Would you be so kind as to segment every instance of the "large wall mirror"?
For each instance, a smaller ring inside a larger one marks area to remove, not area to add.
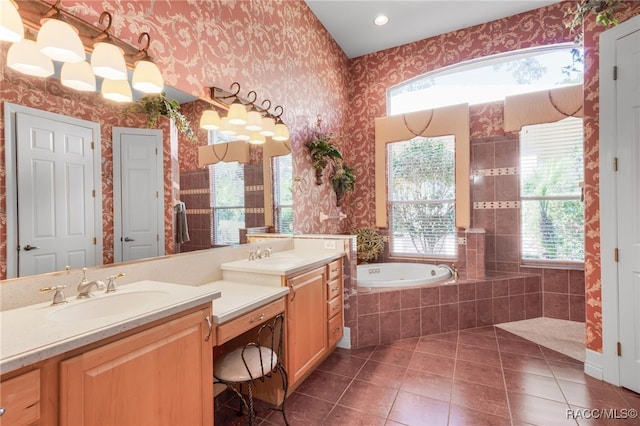
[[[86,121],[98,126],[86,136],[89,140],[98,135],[101,153],[91,159],[92,172],[85,176],[82,167],[74,163],[65,167],[71,174],[67,181],[82,189],[88,179],[100,179],[94,190],[99,212],[81,213],[77,209],[69,208],[64,220],[73,225],[79,225],[78,217],[93,217],[96,223],[92,227],[102,236],[97,238],[97,265],[150,257],[142,243],[128,259],[122,255],[125,249],[118,251],[119,239],[136,239],[119,231],[123,221],[114,211],[125,204],[124,199],[132,200],[130,209],[133,229],[148,208],[146,198],[133,191],[128,196],[117,189],[137,187],[140,182],[133,174],[126,178],[122,170],[127,167],[135,169],[139,156],[145,156],[141,146],[159,136],[162,161],[159,166],[161,187],[157,194],[161,211],[156,219],[165,231],[162,235],[156,235],[159,255],[209,248],[238,242],[232,229],[263,228],[275,224],[278,230],[289,232],[292,224],[291,179],[291,155],[269,154],[269,147],[252,146],[248,163],[236,167],[244,174],[241,182],[223,169],[232,169],[233,163],[222,162],[215,166],[199,167],[197,163],[197,146],[207,144],[210,135],[198,129],[199,113],[210,103],[166,86],[167,97],[179,101],[192,126],[198,133],[199,142],[183,141],[167,122],[152,130],[145,128],[145,117],[122,115],[123,106],[103,100],[98,93],[84,94],[66,89],[53,79],[40,79],[23,76],[8,69],[3,65],[0,92],[3,108],[1,120],[3,138],[0,144],[0,151],[4,150],[5,186],[0,188],[6,200],[6,217],[0,217],[0,235],[4,230],[7,256],[0,263],[6,278],[29,275],[19,272],[20,263],[27,262],[18,255],[43,251],[41,243],[22,242],[19,224],[31,220],[44,231],[50,231],[45,225],[55,222],[54,199],[40,199],[54,192],[42,190],[52,180],[44,168],[26,173],[16,157],[16,125],[25,125],[31,135],[39,133],[41,121],[17,124],[16,111],[26,108],[66,117],[84,129]],[[61,261],[43,255],[32,268],[35,274],[62,270],[67,263],[74,268],[83,266],[87,261],[84,253],[75,253]],[[36,211],[41,215],[28,219],[18,212],[17,191],[23,187],[30,187],[41,204],[26,206],[32,211]],[[176,232],[177,205],[182,201],[186,207],[189,241],[178,242]],[[81,150],[82,145],[74,134],[65,139],[68,150]],[[45,147],[48,142],[46,132],[41,132],[40,143]],[[116,159],[127,149],[129,163]],[[60,245],[52,231],[50,244]],[[28,186],[23,179],[32,179]],[[41,210],[48,205],[49,211]],[[120,144],[121,139],[129,142]]]

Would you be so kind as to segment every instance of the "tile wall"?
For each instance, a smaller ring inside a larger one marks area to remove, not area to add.
[[[357,298],[358,325],[356,342],[352,336],[352,343],[357,347],[364,347],[381,343],[451,331],[538,317],[542,316],[541,276],[536,275],[497,273],[491,273],[485,280],[461,280],[456,284],[388,291],[359,290]]]

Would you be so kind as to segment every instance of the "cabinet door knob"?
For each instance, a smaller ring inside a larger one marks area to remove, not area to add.
[[[6,411],[5,408],[1,407],[0,408],[0,416],[2,416],[5,412]]]

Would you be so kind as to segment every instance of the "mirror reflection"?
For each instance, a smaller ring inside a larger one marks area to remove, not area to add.
[[[208,103],[167,87],[167,98],[180,100],[182,112],[187,116],[197,137],[196,143],[176,133],[168,119],[159,121],[157,129],[146,129],[146,118],[142,114],[122,115],[123,106],[105,101],[96,93],[78,93],[62,87],[57,81],[34,79],[7,70],[1,91],[5,113],[5,152],[7,171],[5,196],[7,201],[7,247],[21,249],[8,251],[6,259],[0,259],[0,268],[6,268],[7,278],[63,270],[65,265],[77,268],[240,243],[247,232],[290,231],[292,223],[291,156],[264,156],[262,146],[251,146],[249,163],[222,162],[202,168],[197,163],[197,146],[218,142],[217,135],[197,128],[201,111],[212,106]],[[36,168],[19,167],[17,138],[20,134],[37,135],[35,147],[46,147],[58,140],[65,141],[67,150],[83,158],[84,164],[49,157]],[[52,185],[57,168],[71,171],[61,188]],[[83,240],[84,248],[47,251],[46,245],[56,248],[64,247],[79,239]],[[28,236],[21,226],[29,224],[41,234]],[[186,232],[179,234],[180,219],[186,219]],[[86,211],[76,206],[94,206]],[[46,120],[50,129],[46,130],[42,125]],[[67,235],[66,243],[57,237]],[[156,173],[157,179],[145,180]],[[160,155],[154,160],[156,148]]]

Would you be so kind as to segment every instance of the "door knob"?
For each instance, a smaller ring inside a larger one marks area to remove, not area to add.
[[[135,240],[129,237],[125,237],[124,240],[126,242],[130,242],[135,241]]]
[[[23,248],[25,251],[36,250],[34,249],[38,249],[40,248],[36,246],[32,246],[28,244],[23,247]]]

